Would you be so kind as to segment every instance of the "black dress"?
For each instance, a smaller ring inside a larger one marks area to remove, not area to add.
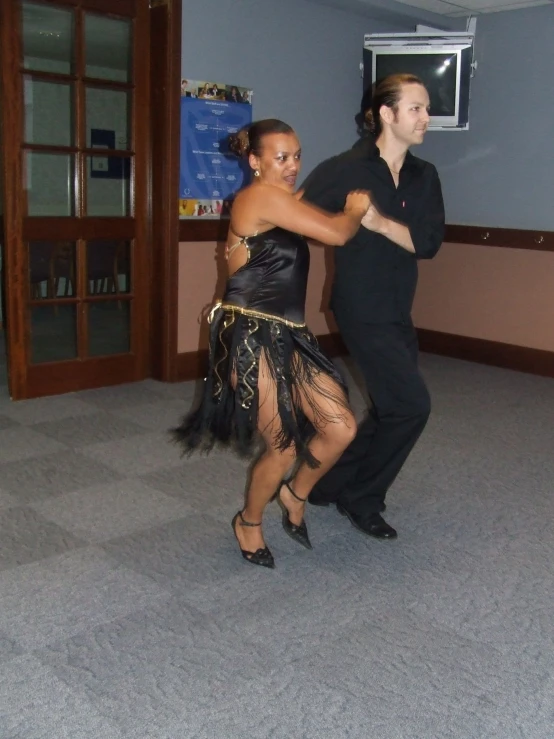
[[[262,233],[240,239],[247,249],[248,261],[228,279],[223,300],[215,306],[210,315],[209,365],[200,406],[174,431],[174,437],[184,445],[185,451],[210,450],[215,442],[236,443],[239,452],[251,454],[257,437],[258,405],[258,380],[261,357],[265,359],[269,375],[277,390],[277,412],[280,422],[273,443],[282,451],[294,445],[297,455],[315,467],[319,464],[306,447],[316,430],[337,419],[348,405],[346,386],[334,364],[320,352],[316,338],[304,324],[305,301],[310,259],[309,246],[303,237],[278,227]],[[329,415],[317,401],[317,395],[337,401],[339,415]],[[312,409],[314,422],[308,420],[301,405],[307,402]]]

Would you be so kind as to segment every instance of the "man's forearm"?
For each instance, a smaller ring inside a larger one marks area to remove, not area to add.
[[[409,229],[404,225],[396,221],[383,217],[377,233],[379,233],[387,238],[397,245],[409,252],[415,254],[415,249]]]

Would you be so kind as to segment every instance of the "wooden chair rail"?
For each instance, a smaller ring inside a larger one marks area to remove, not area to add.
[[[554,231],[496,228],[485,226],[469,226],[452,224],[446,226],[445,243],[468,244],[542,251],[554,251]],[[199,219],[180,219],[179,224],[179,242],[185,242],[220,241],[225,240],[229,222],[229,218],[217,219],[210,219],[205,220]]]

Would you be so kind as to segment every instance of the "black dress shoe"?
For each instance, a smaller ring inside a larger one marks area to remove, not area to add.
[[[272,569],[275,568],[275,564],[273,556],[268,547],[261,548],[253,552],[247,550],[243,550],[238,541],[238,538],[236,530],[237,525],[251,527],[261,526],[261,523],[252,523],[247,521],[243,518],[242,511],[239,511],[233,518],[231,523],[233,531],[239,545],[240,552],[245,560],[255,565],[261,566]]]
[[[340,514],[347,517],[355,528],[372,537],[384,540],[391,540],[397,538],[397,531],[386,522],[379,513],[373,514],[368,520],[363,520],[346,510],[340,503],[337,503],[337,509]]]

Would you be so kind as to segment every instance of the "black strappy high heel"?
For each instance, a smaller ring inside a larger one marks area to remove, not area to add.
[[[282,510],[282,524],[285,531],[291,538],[309,550],[313,549],[309,538],[306,524],[304,520],[298,525],[293,524],[290,520],[289,513],[280,496],[280,488],[277,497],[277,501]],[[293,497],[300,502],[306,502],[307,499],[300,498],[291,487],[288,481],[283,480],[282,484],[286,486]]]
[[[242,555],[245,560],[253,564],[269,568],[275,568],[275,562],[272,554],[267,546],[259,549],[255,552],[246,551],[241,548],[236,531],[237,520],[238,521],[238,525],[252,527],[261,526],[261,523],[252,523],[247,521],[243,518],[242,511],[238,511],[232,520],[232,524],[233,532],[237,540]]]

